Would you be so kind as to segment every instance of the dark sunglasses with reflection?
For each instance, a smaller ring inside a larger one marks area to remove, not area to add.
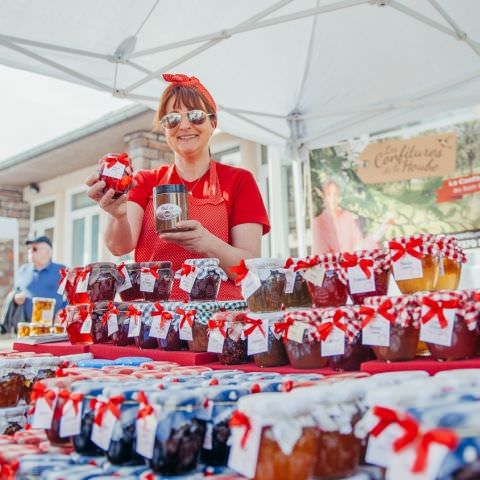
[[[185,112],[172,112],[167,114],[160,120],[160,124],[167,129],[172,129],[178,126],[181,122],[182,116],[186,115],[189,122],[194,125],[199,125],[203,124],[208,117],[213,117],[217,116],[213,113],[206,113],[205,111],[198,109],[194,110],[190,110]]]

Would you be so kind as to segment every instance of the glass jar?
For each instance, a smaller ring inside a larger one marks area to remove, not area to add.
[[[91,324],[91,315],[93,307],[91,304],[79,304],[77,305],[70,305],[66,307],[67,317],[67,323],[66,328],[69,341],[73,344],[92,344],[93,342],[91,331],[91,325],[89,329],[83,324],[86,322]]]
[[[26,367],[23,371],[24,379],[24,384],[23,397],[26,402],[30,403],[32,389],[34,384],[39,381],[56,377],[56,373],[61,361],[58,357],[48,356],[43,357],[33,356],[30,358],[26,359]]]
[[[165,310],[171,313],[172,317],[169,323],[168,328],[162,335],[163,336],[157,338],[158,347],[162,350],[169,351],[179,351],[186,350],[188,346],[187,342],[181,339],[179,329],[181,315],[175,311],[179,304],[178,302],[162,303]]]
[[[253,312],[260,312],[277,311],[281,309],[285,302],[285,284],[286,280],[282,261],[275,259],[258,259],[248,259],[236,269],[243,267],[243,272],[238,273],[237,280],[241,278],[242,293],[247,303],[249,310]],[[250,285],[254,285],[253,289]]]
[[[109,315],[117,315],[118,311],[115,304],[112,302],[98,302],[94,304],[92,312],[92,331],[91,329],[92,340],[94,344],[99,344],[97,343],[106,344],[111,343],[111,339],[109,335],[108,319]]]
[[[436,291],[447,290],[456,290],[460,282],[462,267],[462,262],[445,257],[441,257],[439,261],[441,262],[439,270],[439,276],[434,288]]]
[[[17,325],[17,336],[20,338],[24,337],[28,337],[30,334],[31,326],[30,322],[18,322]]]
[[[154,215],[155,228],[158,235],[163,233],[181,231],[176,225],[180,222],[188,219],[188,205],[187,196],[188,194],[186,186],[182,184],[167,184],[154,187],[153,191]]]
[[[392,271],[398,287],[403,294],[408,294],[423,291],[432,291],[437,283],[439,272],[439,258],[437,254],[438,249],[430,235],[424,235],[422,234],[409,237],[394,238],[389,242],[389,246],[392,260]]]
[[[315,324],[294,320],[296,316],[295,312],[290,312],[285,314],[284,321],[276,323],[276,329],[277,333],[282,333],[288,358],[290,363],[293,368],[302,369],[316,369],[323,368],[327,365],[328,361],[327,357],[322,357],[321,352],[321,341],[317,333]]]
[[[77,266],[72,268],[68,269],[67,278],[67,282],[65,288],[65,293],[67,298],[67,302],[71,305],[81,304],[89,302],[88,289],[88,283],[90,272],[89,267]]]
[[[168,301],[172,288],[174,275],[173,274],[171,261],[161,261],[159,262],[145,262],[141,264],[140,275],[140,290],[143,300],[153,302],[161,302]]]
[[[32,316],[31,320],[32,324],[40,324],[44,325],[48,324],[51,325],[53,321],[56,301],[54,298],[50,298],[32,297]]]
[[[304,271],[303,275],[307,282],[308,288],[312,298],[313,305],[316,307],[333,307],[342,306],[346,304],[348,296],[347,282],[340,267],[340,254],[323,254],[304,260],[309,265]]]
[[[147,349],[152,349],[157,348],[158,344],[156,338],[150,336],[150,332],[152,321],[151,313],[153,309],[153,304],[149,303],[145,303],[143,304],[137,304],[136,307],[138,310],[142,311],[142,315],[140,331],[139,335],[134,337],[135,344],[138,348]]]
[[[244,329],[246,322],[246,312],[228,311],[230,312],[219,312],[214,314],[208,322],[209,336],[215,335],[219,338],[223,338],[223,344],[221,351],[217,350],[213,353],[219,353],[219,360],[221,364],[231,365],[247,363],[249,359],[247,351],[247,340],[244,334]],[[211,348],[211,338],[209,338],[209,351],[213,351]]]
[[[24,364],[24,361],[17,359],[0,359],[0,390],[2,393],[0,396],[0,408],[15,407],[24,395],[24,376],[21,370]]]
[[[22,430],[27,422],[27,418],[26,418],[28,407],[26,406],[19,406],[21,407],[6,408],[0,410],[0,435],[14,435],[18,431]]]
[[[341,263],[345,278],[347,279],[348,292],[354,304],[363,304],[366,298],[373,296],[383,296],[387,294],[389,282],[391,262],[388,250],[380,249],[374,249],[350,253],[342,253],[342,258]]]
[[[247,338],[247,349],[250,342],[252,351],[258,351],[258,353],[253,353],[253,358],[256,365],[261,368],[288,365],[289,362],[281,335],[275,332],[275,326],[277,322],[281,322],[283,318],[283,312],[270,312],[272,313],[255,314],[247,313],[247,315],[244,333]],[[257,340],[251,341],[251,335],[257,335]],[[258,343],[262,344],[260,349],[255,347]],[[266,349],[263,351],[259,350]]]
[[[204,302],[200,303],[191,303],[185,304],[182,308],[185,312],[189,312],[193,310],[195,312],[191,329],[191,340],[188,340],[188,347],[190,351],[197,352],[207,352],[208,344],[208,320],[210,320],[213,314],[220,310],[220,304],[216,302]]]
[[[99,181],[105,181],[104,193],[111,189],[115,191],[113,198],[116,199],[130,190],[132,186],[133,176],[133,171],[130,158],[127,153],[108,153],[100,159],[99,176]]]
[[[113,301],[115,296],[117,287],[123,280],[117,269],[115,264],[110,262],[97,262],[86,266],[90,271],[87,290],[88,300],[89,303],[94,303],[104,301]]]
[[[122,275],[123,274],[122,282],[117,289],[121,299],[125,302],[129,302],[143,299],[143,295],[140,289],[140,271],[142,267],[142,263],[132,263],[128,264],[123,264],[118,267]]]
[[[196,302],[215,301],[217,298],[221,281],[228,281],[227,274],[219,267],[220,262],[217,258],[198,258],[196,259],[187,259],[181,269],[176,274],[176,278],[180,278],[180,288],[189,294],[189,302]],[[195,280],[191,281],[192,277]]]
[[[134,327],[129,326],[131,322],[135,323],[136,322],[141,323],[142,312],[136,308],[137,304],[128,302],[121,302],[117,304],[118,314],[117,313],[118,330],[111,335],[112,343],[117,346],[126,346],[134,344]]]
[[[205,423],[197,419],[198,414],[203,405],[204,396],[198,393],[186,391],[182,392],[169,392],[167,398],[159,393],[148,398],[151,404],[163,404],[162,411],[162,416],[157,426],[152,460],[148,460],[149,467],[155,472],[164,475],[178,475],[194,471],[197,467],[205,433]],[[161,397],[160,401],[156,401],[156,396]]]

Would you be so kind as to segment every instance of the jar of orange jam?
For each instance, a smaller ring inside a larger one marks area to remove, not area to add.
[[[457,290],[460,281],[462,266],[467,260],[465,253],[458,243],[456,237],[440,235],[436,237],[436,242],[439,254],[439,276],[435,286],[435,291],[446,290]]]
[[[393,238],[388,244],[390,251],[392,262],[392,269],[394,277],[399,288],[402,293],[407,294],[422,291],[430,291],[434,290],[439,274],[439,265],[438,248],[432,235],[424,234],[420,234],[407,237],[401,237]]]
[[[54,317],[54,312],[56,300],[52,298],[32,297],[32,315],[31,322],[37,324],[42,324],[51,323]]]
[[[18,322],[17,327],[17,335],[19,338],[24,337],[28,337],[30,334],[31,327],[31,323],[27,322]]]

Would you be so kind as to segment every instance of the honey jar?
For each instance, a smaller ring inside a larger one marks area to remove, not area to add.
[[[28,337],[30,334],[31,327],[31,323],[27,322],[18,322],[17,327],[17,335],[19,338],[24,337]]]
[[[439,272],[439,276],[434,288],[436,291],[445,290],[456,290],[460,282],[462,266],[467,260],[466,256],[463,250],[459,245],[455,237],[437,236],[436,241],[439,253],[439,259],[440,265]]]
[[[31,321],[35,324],[44,324],[48,323],[51,324],[53,320],[56,300],[52,298],[32,297],[32,316]]]
[[[49,324],[33,324],[32,322],[30,329],[30,335],[33,336],[46,335],[50,334],[51,325]]]

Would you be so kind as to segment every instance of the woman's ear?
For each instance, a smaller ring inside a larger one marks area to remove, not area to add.
[[[218,128],[217,127],[217,118],[216,113],[215,115],[210,117],[211,124],[214,129]]]

